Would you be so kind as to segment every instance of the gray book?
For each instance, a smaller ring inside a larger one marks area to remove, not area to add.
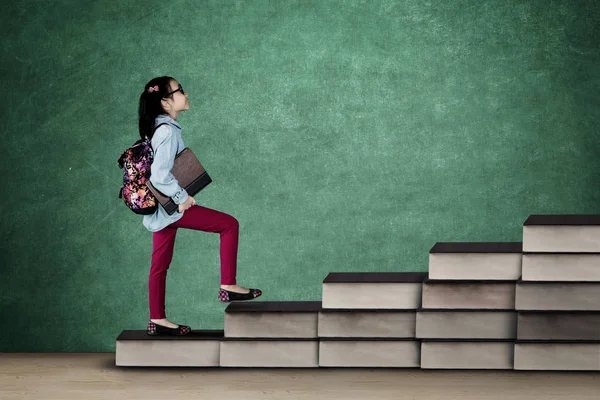
[[[190,196],[194,196],[212,182],[212,180],[204,168],[198,160],[192,150],[187,147],[176,156],[174,161],[174,165],[171,172],[178,182],[181,187],[185,189]],[[147,185],[148,187],[168,214],[171,215],[178,210],[178,205],[169,197],[165,195],[158,190],[148,180]]]

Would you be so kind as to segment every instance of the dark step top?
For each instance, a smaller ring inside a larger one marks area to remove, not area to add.
[[[437,242],[430,251],[430,253],[522,253],[522,242]]]
[[[374,341],[379,342],[387,342],[394,341],[392,342],[403,341],[410,341],[417,342],[421,340],[414,337],[400,337],[396,338],[392,337],[321,337],[318,339],[322,342],[331,342],[335,341],[336,342],[340,341],[345,342],[370,342]]]
[[[583,340],[560,340],[554,339],[550,340],[546,339],[519,339],[515,341],[515,344],[600,344],[600,340],[591,340],[587,339]]]
[[[317,312],[321,310],[322,303],[319,301],[269,301],[259,302],[256,301],[252,302],[232,302],[224,311],[228,313],[251,312],[285,312],[289,313],[312,312]]]
[[[556,315],[561,316],[574,314],[580,316],[600,316],[600,311],[588,310],[524,310],[518,309],[520,310],[515,310],[520,314],[525,314],[523,315],[531,314],[552,315]]]
[[[262,337],[258,338],[252,337],[225,337],[220,340],[223,342],[249,342],[247,341],[254,342],[318,342],[320,338],[316,337],[307,338],[305,337],[299,338],[281,337],[283,338],[273,337],[266,338]]]
[[[562,285],[579,284],[594,285],[598,285],[598,289],[600,290],[600,282],[596,281],[523,281],[521,277],[520,279],[515,282],[519,285],[537,284],[550,285],[552,284],[557,285]]]
[[[497,280],[475,279],[471,280],[461,279],[454,280],[450,279],[430,279],[428,276],[423,283],[428,284],[439,284],[466,285],[470,284],[474,285],[481,284],[516,284],[517,280]]]
[[[423,342],[446,342],[453,343],[451,342],[473,343],[477,342],[478,343],[514,343],[517,339],[485,339],[477,338],[479,339],[461,338],[422,338],[418,340],[420,340]]]
[[[179,336],[148,336],[145,330],[126,330],[121,333],[117,339],[117,341],[124,340],[201,340],[226,341],[317,341],[318,337],[312,338],[248,338],[224,337],[224,330],[192,330],[192,332],[187,335]]]
[[[596,225],[600,225],[600,215],[570,214],[572,215],[530,215],[524,223],[524,226],[539,225],[550,225],[577,226]]]
[[[328,274],[322,283],[422,283],[427,276],[427,272],[333,272]]]
[[[444,313],[459,312],[479,312],[492,313],[511,312],[516,313],[516,309],[483,309],[479,308],[479,309],[475,308],[471,309],[464,309],[450,308],[446,309],[440,308],[424,308],[420,307],[422,308],[417,309],[417,312],[440,312]]]
[[[521,254],[525,255],[544,256],[560,255],[579,256],[592,256],[599,257],[600,253],[596,252],[548,252],[550,251],[542,252],[535,252],[525,251]]]
[[[322,313],[355,313],[353,314],[365,313],[416,313],[417,309],[409,309],[411,308],[403,309],[397,309],[375,308],[346,309],[338,308],[324,308],[319,311]]]
[[[192,330],[192,332],[187,335],[179,336],[148,336],[146,330],[125,330],[118,336],[117,341],[122,340],[221,340],[224,336],[224,330]]]

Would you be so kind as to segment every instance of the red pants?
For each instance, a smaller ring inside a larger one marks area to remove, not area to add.
[[[153,233],[153,245],[152,260],[148,283],[149,293],[150,319],[161,319],[166,318],[165,307],[165,296],[167,271],[171,262],[172,258],[177,228],[184,228],[209,232],[219,232],[220,239],[221,285],[236,285],[236,269],[238,245],[239,225],[237,220],[230,215],[198,205],[194,205],[185,211],[180,219],[161,230]]]

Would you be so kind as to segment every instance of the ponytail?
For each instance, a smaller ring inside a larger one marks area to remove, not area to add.
[[[153,79],[147,83],[140,97],[138,113],[139,115],[139,133],[142,140],[147,137],[149,141],[152,139],[154,132],[155,120],[159,115],[164,114],[164,110],[160,101],[171,91],[170,82],[175,79],[167,76],[161,76]]]

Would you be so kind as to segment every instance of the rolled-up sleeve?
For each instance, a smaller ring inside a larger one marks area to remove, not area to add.
[[[150,180],[154,187],[167,196],[171,197],[176,204],[181,204],[187,200],[189,196],[185,189],[181,187],[176,179],[171,173],[174,164],[174,160],[177,153],[178,142],[170,127],[164,126],[156,130],[152,143],[154,152],[154,158],[151,167],[151,173]]]

